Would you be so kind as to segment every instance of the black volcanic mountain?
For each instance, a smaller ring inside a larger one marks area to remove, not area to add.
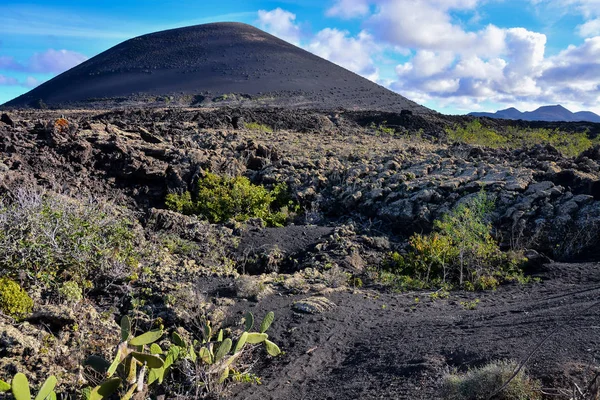
[[[473,112],[468,115],[479,117],[484,117],[504,119],[509,119],[531,121],[556,121],[575,122],[579,121],[596,122],[600,122],[600,116],[590,111],[572,112],[560,105],[555,105],[551,106],[543,106],[531,112],[521,112],[513,107],[495,112],[496,113],[478,112]]]
[[[95,104],[104,106],[164,102],[187,105],[191,104],[239,101],[247,104],[287,106],[328,109],[351,109],[393,111],[409,110],[423,115],[432,111],[345,69],[249,25],[238,23],[213,23],[158,32],[130,39],[94,57],[4,105],[15,108],[45,105],[52,107],[83,107]]]

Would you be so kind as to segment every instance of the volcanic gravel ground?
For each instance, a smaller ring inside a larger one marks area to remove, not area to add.
[[[239,399],[430,399],[439,397],[438,390],[444,373],[456,367],[463,371],[496,359],[524,360],[542,339],[555,332],[530,359],[526,367],[534,377],[540,378],[545,385],[568,387],[571,383],[567,377],[573,365],[588,365],[600,356],[599,338],[600,316],[596,305],[600,288],[600,263],[581,264],[549,264],[540,276],[543,282],[522,286],[517,284],[501,287],[496,292],[451,294],[450,299],[431,301],[426,293],[388,294],[368,290],[364,291],[335,293],[326,296],[338,305],[331,311],[316,315],[299,314],[291,310],[290,304],[307,296],[270,296],[250,309],[259,316],[272,309],[277,316],[269,334],[286,353],[283,357],[269,361],[261,371],[264,384],[238,388],[233,397]],[[481,301],[475,310],[465,310],[459,301],[472,301],[477,297]],[[252,303],[236,305],[240,314]]]

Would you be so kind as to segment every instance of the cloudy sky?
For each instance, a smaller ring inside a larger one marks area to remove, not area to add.
[[[23,3],[3,0],[0,6],[0,104],[22,93],[126,39],[159,30],[217,21],[238,21],[254,25],[438,111],[455,114],[473,111],[491,111],[514,106],[525,112],[547,104],[561,104],[573,111],[590,110],[600,114],[600,0],[283,0],[279,1],[237,0],[222,0],[215,2],[193,0],[147,1],[84,1],[58,0]]]

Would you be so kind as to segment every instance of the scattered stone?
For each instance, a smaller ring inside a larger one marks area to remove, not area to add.
[[[2,113],[0,117],[0,122],[2,122],[12,127],[14,127],[15,123],[14,122],[8,114],[4,113]]]
[[[142,139],[147,142],[149,143],[156,144],[162,143],[163,141],[162,139],[155,135],[154,135],[147,130],[145,129],[140,127],[138,130]]]
[[[336,304],[324,297],[320,296],[313,296],[296,302],[292,305],[292,309],[297,312],[301,313],[314,314],[318,314],[326,312],[331,310],[336,307]]]
[[[40,306],[28,319],[29,322],[39,324],[43,324],[49,327],[54,332],[58,332],[64,329],[65,327],[73,325],[77,323],[77,318],[71,307],[66,305],[58,306],[60,305],[49,305]]]

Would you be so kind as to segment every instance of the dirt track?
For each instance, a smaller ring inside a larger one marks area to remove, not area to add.
[[[273,309],[277,315],[271,335],[287,353],[279,360],[274,360],[262,371],[263,385],[240,388],[236,398],[243,399],[434,399],[444,372],[455,367],[463,370],[483,364],[493,359],[523,359],[547,335],[560,328],[532,357],[527,366],[532,375],[543,380],[544,386],[567,387],[571,384],[569,375],[600,357],[599,337],[600,315],[596,307],[581,313],[597,301],[600,288],[600,264],[552,264],[540,275],[544,282],[525,286],[512,285],[499,288],[496,292],[451,294],[450,299],[432,302],[425,293],[387,294],[371,291],[356,293],[338,293],[327,296],[338,305],[334,310],[318,315],[303,315],[291,311],[290,304],[307,296],[270,297],[257,304],[254,310],[257,315]],[[470,301],[477,297],[481,301],[475,310],[466,310],[458,301]],[[240,310],[249,304],[239,304]]]

